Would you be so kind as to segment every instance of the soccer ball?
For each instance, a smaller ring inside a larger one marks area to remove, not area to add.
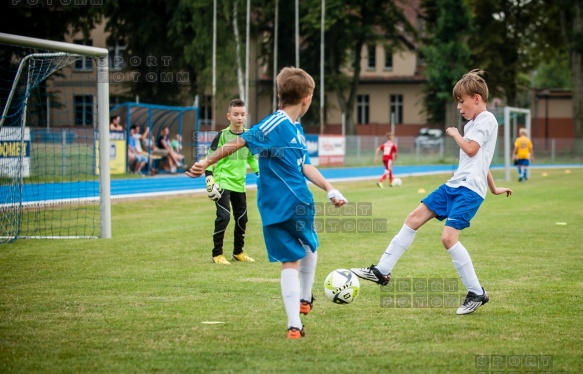
[[[399,178],[394,178],[392,184],[392,185],[397,187],[402,185],[402,180]]]
[[[358,277],[350,271],[346,269],[338,269],[331,272],[326,278],[324,284],[324,291],[327,297],[333,302],[339,304],[349,304],[357,297],[360,291],[360,283]]]

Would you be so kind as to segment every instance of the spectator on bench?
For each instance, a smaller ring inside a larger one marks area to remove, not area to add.
[[[148,161],[148,157],[144,154],[140,153],[136,147],[137,141],[134,136],[137,132],[137,126],[135,125],[130,127],[130,136],[128,140],[128,160],[130,167],[130,171],[136,174],[143,175],[141,171],[145,165]],[[132,164],[135,165],[132,170]]]
[[[176,173],[176,167],[183,167],[182,161],[184,158],[184,156],[176,153],[172,148],[171,144],[168,138],[169,129],[166,125],[165,127],[163,127],[159,137],[157,138],[156,146],[161,149],[164,149],[169,152],[166,159],[167,163],[167,168],[170,168],[170,172],[174,174]]]
[[[147,126],[143,134],[139,134],[139,127],[136,125],[132,125],[130,128],[130,137],[135,139],[134,148],[138,155],[142,155],[149,159],[149,174],[154,176],[157,172],[157,169],[153,168],[152,164],[153,158],[149,156],[148,152],[143,150],[142,146],[142,142],[148,138],[149,128],[148,130]]]

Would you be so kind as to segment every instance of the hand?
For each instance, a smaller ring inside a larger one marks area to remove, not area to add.
[[[208,161],[206,160],[202,160],[200,161],[195,163],[189,170],[185,172],[186,175],[192,178],[200,177],[208,167]]]
[[[459,135],[459,132],[457,128],[455,127],[450,127],[446,129],[446,134],[450,136],[450,137],[454,137],[456,134]]]
[[[207,194],[210,200],[216,201],[220,199],[222,195],[222,191],[220,189],[216,183],[215,185],[214,176],[210,175],[206,177],[206,184]]]
[[[349,201],[336,189],[331,189],[327,194],[328,199],[337,207],[339,207],[343,205]]]
[[[506,197],[509,197],[514,192],[509,188],[501,187],[497,187],[493,194],[498,195],[506,193]]]

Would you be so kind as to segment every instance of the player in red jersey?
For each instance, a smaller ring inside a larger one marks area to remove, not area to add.
[[[393,133],[387,133],[387,138],[386,142],[382,144],[376,149],[374,163],[378,162],[378,154],[381,150],[383,154],[383,164],[385,167],[385,171],[378,181],[376,185],[380,188],[384,188],[383,181],[388,178],[389,180],[389,186],[393,187],[393,178],[392,165],[393,161],[397,159],[398,150],[396,145],[394,142],[394,137]]]

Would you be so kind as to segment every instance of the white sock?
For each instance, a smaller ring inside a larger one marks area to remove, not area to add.
[[[380,259],[378,264],[375,266],[381,273],[385,275],[392,271],[393,268],[401,256],[413,242],[417,230],[410,229],[406,224],[404,224],[398,234],[392,240]]]
[[[309,247],[304,245],[306,252],[306,256],[300,260],[300,273],[299,273],[301,289],[300,292],[300,298],[309,302],[311,301],[316,267],[317,261],[317,252],[312,252]]]
[[[465,247],[459,241],[448,250],[448,252],[452,259],[454,266],[467,290],[473,292],[477,295],[482,295],[483,291],[476,274],[469,254]]]
[[[287,316],[288,316],[288,328],[293,327],[301,329],[302,327],[302,323],[300,317],[300,283],[298,270],[290,268],[286,268],[281,271],[281,287],[284,304]]]

